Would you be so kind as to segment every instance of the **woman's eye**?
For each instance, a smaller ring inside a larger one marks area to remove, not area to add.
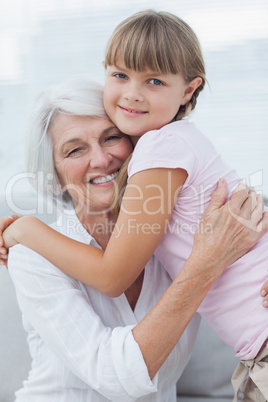
[[[107,137],[106,141],[110,141],[117,140],[121,138],[119,135],[109,135],[111,136]]]
[[[70,151],[69,151],[67,155],[68,157],[73,156],[78,153],[81,149],[81,147],[78,147],[74,149]]]
[[[158,79],[152,79],[148,82],[154,85],[159,85],[157,86],[161,85],[164,85],[163,82]]]
[[[120,79],[126,79],[127,77],[125,74],[121,73],[118,73],[114,74],[114,76]]]

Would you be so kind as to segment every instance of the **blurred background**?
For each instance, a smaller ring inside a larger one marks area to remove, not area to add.
[[[268,197],[268,5],[267,0],[192,0],[137,0],[133,1],[113,0],[8,0],[0,3],[0,182],[0,217],[8,212],[7,206],[15,212],[22,212],[23,199],[32,195],[34,191],[25,177],[24,152],[24,133],[28,116],[33,102],[39,92],[51,84],[58,83],[67,78],[85,75],[101,83],[105,82],[102,62],[106,44],[111,33],[119,22],[133,13],[148,8],[169,11],[178,15],[191,25],[200,39],[206,63],[209,85],[199,98],[197,108],[192,114],[191,118],[212,141],[228,163],[235,168],[248,184],[255,186],[257,191]]]

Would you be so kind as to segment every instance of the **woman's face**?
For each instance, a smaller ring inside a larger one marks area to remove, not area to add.
[[[55,117],[50,130],[53,143],[53,151],[55,167],[58,174],[59,180],[63,191],[67,190],[73,201],[77,213],[82,212],[89,214],[94,214],[109,210],[111,197],[116,177],[120,168],[125,160],[133,150],[132,145],[128,137],[122,134],[112,122],[108,118],[100,117],[93,117],[77,116],[60,113]]]

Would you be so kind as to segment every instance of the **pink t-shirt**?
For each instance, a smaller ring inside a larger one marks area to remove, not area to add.
[[[176,201],[175,207],[165,234],[156,250],[155,254],[173,279],[182,268],[190,254],[193,243],[193,237],[204,211],[208,205],[213,191],[216,187],[220,177],[224,177],[227,181],[230,195],[241,180],[233,169],[225,163],[210,141],[197,129],[195,125],[187,120],[182,120],[170,124],[159,130],[150,131],[140,138],[135,148],[129,167],[129,177],[140,171],[153,168],[181,168],[187,171],[188,177]],[[198,311],[209,324],[217,335],[227,344],[233,348],[240,359],[245,360],[255,357],[264,342],[268,337],[268,311],[262,305],[262,299],[259,293],[264,281],[268,279],[268,233],[249,252],[241,258],[223,273],[210,290]]]

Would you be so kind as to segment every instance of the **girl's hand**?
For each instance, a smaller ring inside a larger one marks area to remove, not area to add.
[[[12,216],[4,217],[0,218],[0,265],[7,265],[8,253],[8,248],[11,246],[7,236],[5,234],[4,236],[4,231],[16,220],[21,217],[17,215],[10,215]]]
[[[263,298],[263,299],[262,303],[263,307],[268,308],[268,279],[264,284],[261,289],[261,292],[260,293]]]

